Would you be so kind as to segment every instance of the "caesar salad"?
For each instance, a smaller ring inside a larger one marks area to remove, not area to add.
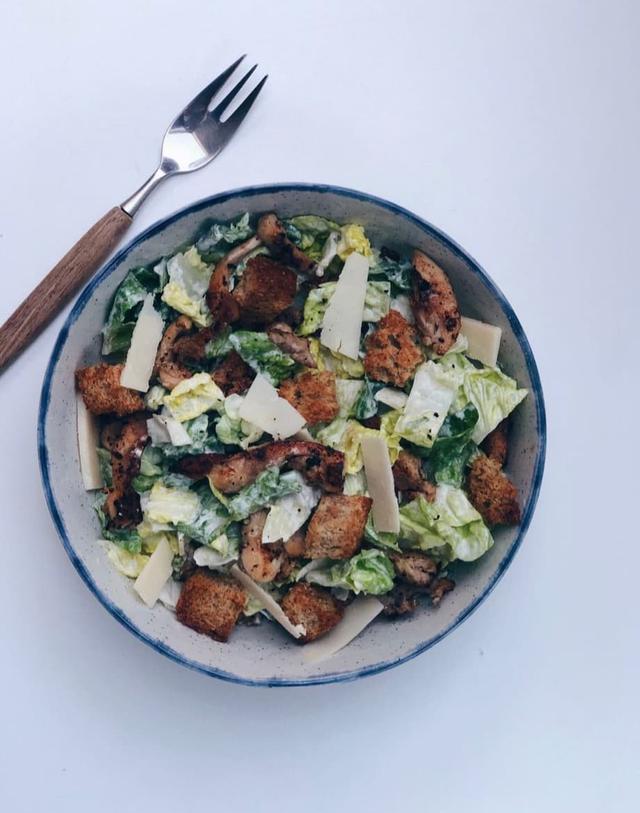
[[[246,213],[227,223],[205,223],[193,242],[147,266],[130,269],[116,291],[102,327],[102,361],[76,370],[79,455],[85,488],[95,491],[95,506],[106,556],[151,609],[159,602],[175,613],[178,622],[224,643],[237,625],[276,622],[300,643],[310,643],[324,656],[345,645],[376,617],[393,619],[413,613],[420,604],[436,608],[455,587],[452,564],[475,562],[491,548],[493,526],[520,523],[518,491],[506,474],[509,416],[528,393],[499,367],[501,328],[461,315],[454,290],[444,270],[421,250],[404,252],[373,243],[360,223],[339,223],[315,214],[281,218],[273,212],[253,217]]]

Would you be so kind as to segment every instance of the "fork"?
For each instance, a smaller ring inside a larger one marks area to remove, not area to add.
[[[256,64],[244,75],[216,106],[210,109],[219,93],[243,60],[243,55],[219,75],[191,100],[170,125],[164,136],[159,166],[146,182],[120,205],[113,208],[90,228],[17,308],[0,329],[0,370],[7,366],[41,331],[62,308],[79,288],[100,266],[116,246],[145,199],[165,178],[199,169],[214,159],[233,136],[251,108],[267,79],[266,74],[233,112],[223,121],[223,116],[256,69]]]

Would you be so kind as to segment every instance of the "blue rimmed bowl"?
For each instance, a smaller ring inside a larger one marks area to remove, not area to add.
[[[59,334],[44,378],[38,422],[39,459],[46,501],[65,550],[84,581],[107,610],[140,639],[176,661],[210,675],[248,685],[299,685],[350,680],[394,667],[428,649],[459,625],[485,598],[509,566],[531,521],[543,474],[546,434],[543,395],[535,360],[522,327],[508,301],[483,270],[463,249],[435,227],[395,204],[362,193],[333,186],[282,184],[239,189],[202,200],[164,219],[140,234],[102,269],[80,295]],[[494,547],[478,561],[455,571],[457,586],[437,610],[425,607],[402,621],[373,623],[362,635],[332,658],[317,664],[305,664],[300,649],[276,624],[237,628],[228,644],[219,644],[179,624],[171,612],[160,605],[150,612],[133,593],[131,581],[116,572],[97,543],[99,530],[90,499],[81,482],[75,427],[74,369],[99,359],[99,331],[112,296],[129,268],[146,265],[191,240],[204,219],[227,221],[246,211],[257,213],[276,210],[282,216],[313,212],[340,222],[360,222],[374,243],[407,252],[416,246],[434,258],[448,272],[464,314],[500,326],[504,332],[500,359],[505,371],[531,392],[513,416],[508,472],[520,491],[523,508],[521,526],[496,530]]]

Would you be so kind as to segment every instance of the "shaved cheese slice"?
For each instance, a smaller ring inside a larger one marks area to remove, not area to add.
[[[165,585],[172,574],[173,553],[167,539],[162,537],[152,554],[148,562],[134,583],[134,589],[147,606],[153,607],[160,596]]]
[[[86,408],[82,397],[78,392],[76,406],[78,452],[81,472],[84,488],[90,490],[101,488],[104,484],[100,469],[97,448],[99,444],[99,437],[97,425],[94,417]]]
[[[272,505],[264,525],[262,536],[262,544],[268,544],[280,541],[287,541],[303,526],[318,502],[322,493],[319,489],[309,486],[301,475],[297,472],[291,472],[296,474],[300,487],[299,491],[277,499]]]
[[[352,359],[358,358],[369,267],[369,260],[359,253],[353,252],[347,257],[336,286],[323,318],[320,340],[323,345],[331,350],[336,351]]]
[[[192,444],[192,440],[185,428],[181,423],[171,416],[167,415],[153,415],[147,422],[147,430],[153,444],[171,443],[174,446],[183,446]]]
[[[373,500],[372,509],[374,527],[378,532],[400,533],[399,507],[396,495],[392,470],[387,444],[383,437],[377,436],[362,436],[361,445],[368,491],[370,496]]]
[[[153,297],[150,293],[145,299],[134,328],[124,368],[120,378],[121,386],[143,392],[147,392],[159,344],[162,337],[164,326],[163,319],[153,306]]]
[[[290,437],[300,431],[307,421],[286,399],[280,397],[277,391],[262,375],[257,374],[242,403],[239,410],[239,415],[241,419],[249,422],[278,439]]]
[[[378,401],[394,409],[403,409],[408,399],[408,395],[401,390],[387,387],[382,387],[373,397]]]
[[[340,623],[319,640],[306,645],[303,651],[303,659],[310,663],[323,660],[333,655],[348,644],[360,634],[383,609],[382,603],[373,597],[358,597],[345,610],[344,616]]]
[[[230,570],[231,573],[237,581],[241,583],[248,593],[256,599],[282,627],[294,637],[298,638],[305,635],[306,631],[303,625],[293,625],[280,606],[271,596],[236,565],[233,565]]]
[[[461,332],[467,339],[469,344],[467,354],[471,357],[490,367],[496,367],[499,352],[502,332],[501,328],[467,317],[461,317]]]

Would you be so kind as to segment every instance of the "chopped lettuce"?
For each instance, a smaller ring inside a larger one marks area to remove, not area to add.
[[[162,295],[162,300],[177,311],[190,317],[198,326],[203,327],[211,324],[212,318],[205,300],[205,296],[212,271],[212,267],[204,262],[195,247],[191,247],[188,251],[174,255],[167,261],[167,270],[169,277],[169,282],[165,285]]]
[[[478,411],[470,401],[461,411],[448,415],[442,426],[429,456],[429,465],[437,484],[446,483],[458,487],[462,486],[466,466],[478,446],[470,439],[478,420]]]
[[[321,328],[324,315],[337,286],[337,282],[328,282],[320,285],[310,291],[304,305],[304,317],[303,322],[298,332],[304,336],[312,334]],[[381,281],[369,281],[367,285],[363,314],[363,322],[377,322],[388,313],[390,305],[390,283]]]
[[[432,361],[428,361],[418,367],[407,402],[396,424],[395,431],[403,438],[417,445],[428,447],[432,446],[445,419],[458,390],[458,376]]]
[[[363,420],[370,418],[377,414],[378,406],[378,402],[375,398],[375,393],[383,386],[366,378],[355,402],[353,414],[356,419]]]
[[[464,396],[476,407],[479,418],[470,438],[478,444],[506,418],[527,395],[527,389],[518,389],[517,382],[497,369],[485,367],[481,369],[474,369],[466,372],[464,377],[463,386]]]
[[[350,559],[336,563],[332,560],[316,560],[312,563],[313,567],[303,568],[298,575],[299,579],[302,575],[307,582],[333,588],[341,588],[358,594],[363,593],[373,595],[383,594],[393,589],[394,569],[388,557],[380,550],[366,549]]]
[[[237,445],[244,449],[259,440],[263,433],[262,429],[247,421],[241,419],[239,413],[244,397],[237,394],[231,394],[224,399],[224,412],[216,425],[216,435],[221,442],[226,445]]]
[[[271,505],[274,500],[301,491],[301,485],[295,472],[288,472],[281,475],[277,467],[269,467],[259,474],[254,482],[237,493],[229,500],[228,507],[229,514],[232,519],[238,521],[246,518],[257,510],[265,506]]]
[[[231,329],[228,327],[224,327],[213,339],[206,344],[205,349],[205,354],[207,359],[223,359],[233,348],[230,342]]]
[[[144,397],[145,407],[150,410],[155,411],[161,408],[163,404],[163,398],[168,392],[162,385],[153,385],[147,392]]]
[[[401,538],[413,547],[434,552],[439,557],[447,561],[458,559],[465,561],[474,561],[484,554],[493,544],[493,539],[481,516],[471,504],[463,491],[450,485],[442,484],[437,487],[435,501],[431,503],[422,496],[400,507]]]
[[[197,250],[209,262],[216,261],[226,254],[232,247],[246,240],[254,233],[250,225],[248,212],[244,214],[235,221],[224,224],[215,223],[207,227],[196,243]]]
[[[370,276],[375,277],[382,277],[390,283],[394,295],[405,293],[411,290],[412,282],[412,265],[408,260],[404,260],[394,251],[383,246],[380,251],[374,250],[370,268]]]
[[[360,224],[345,224],[340,229],[340,240],[337,248],[339,257],[344,261],[351,253],[356,252],[370,258],[372,252],[370,243],[366,235],[364,229]]]
[[[340,227],[337,223],[316,215],[300,215],[283,221],[287,236],[307,254],[312,260],[320,260],[327,236],[332,232],[340,232]]]
[[[377,430],[365,427],[354,420],[338,417],[317,433],[316,439],[326,445],[343,452],[345,456],[344,469],[345,474],[356,474],[361,470],[364,464],[361,450],[361,439],[366,436],[382,436],[388,446],[391,463],[395,462],[400,452],[400,443],[399,436],[392,431],[393,427],[388,423]]]
[[[218,409],[222,406],[224,399],[224,394],[207,372],[195,373],[191,378],[182,381],[172,389],[171,393],[163,398],[164,405],[168,408],[172,416],[181,422],[187,421],[213,409]]]
[[[237,560],[239,556],[239,534],[223,533],[211,540],[210,544],[205,544],[197,548],[194,553],[194,560],[197,565],[213,569],[217,569],[233,562]]]
[[[360,393],[365,383],[361,380],[343,379],[336,379],[336,397],[339,408],[338,417],[346,418],[354,416],[356,404],[359,400]]]
[[[199,499],[199,509],[197,515],[191,522],[181,522],[176,525],[177,529],[190,539],[201,544],[208,545],[219,536],[224,528],[228,537],[232,536],[228,527],[229,520],[228,513],[225,507],[213,494],[207,484],[203,482],[194,487],[193,491]]]
[[[282,540],[287,541],[299,530],[309,517],[313,509],[320,499],[321,491],[308,485],[302,476],[297,472],[293,472],[300,487],[298,491],[275,500],[272,504],[263,529],[262,542],[266,544]]]
[[[141,503],[144,518],[151,526],[156,528],[168,525],[187,525],[195,521],[201,509],[200,499],[196,493],[188,488],[169,486],[158,479],[153,485],[150,491],[142,496]]]
[[[292,357],[284,352],[268,338],[265,333],[242,330],[231,334],[229,340],[231,345],[248,365],[258,373],[262,374],[273,386],[278,386],[282,380],[292,375],[295,363]]]
[[[97,514],[100,522],[102,535],[103,539],[111,541],[131,553],[141,553],[141,540],[138,532],[136,528],[124,529],[115,528],[111,529],[107,527],[107,517],[104,512],[104,504],[107,494],[99,492],[93,504],[93,507]]]
[[[364,536],[367,541],[376,547],[397,551],[401,550],[398,543],[398,535],[394,533],[377,531],[374,526],[371,512],[366,521]]]
[[[160,262],[154,268],[144,267],[130,270],[118,287],[115,294],[102,332],[103,336],[102,351],[103,355],[125,352],[129,347],[131,338],[137,319],[138,311],[147,295],[151,293],[159,293],[166,281],[165,262]]]
[[[118,571],[129,578],[137,578],[140,574],[148,562],[150,557],[139,553],[130,552],[113,542],[107,540],[105,541],[107,556],[111,562]]]
[[[214,452],[222,452],[222,448],[213,432],[210,432],[210,420],[208,414],[203,414],[195,418],[184,422],[183,425],[191,440],[191,444],[177,447],[170,445],[165,445],[162,447],[163,459],[166,462],[173,462],[187,455],[191,455]]]
[[[364,375],[364,367],[362,362],[358,358],[357,360],[351,359],[335,351],[330,350],[321,345],[318,339],[312,338],[309,341],[309,348],[318,370],[322,371],[327,370],[334,372],[338,379],[361,379]]]

